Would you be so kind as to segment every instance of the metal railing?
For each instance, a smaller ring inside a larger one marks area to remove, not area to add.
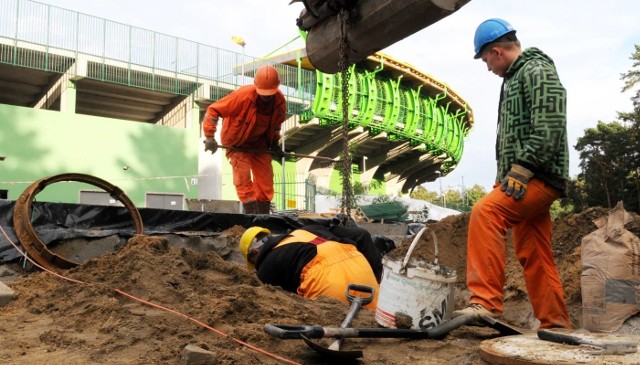
[[[84,77],[158,91],[187,95],[195,94],[198,98],[215,99],[227,94],[240,86],[253,82],[253,71],[268,61],[227,50],[73,11],[29,0],[0,0],[0,62],[26,67]],[[308,109],[315,92],[315,72],[276,63],[281,76],[282,90],[288,102],[288,112],[298,114]]]
[[[283,176],[274,171],[274,181],[275,193],[272,202],[276,207],[276,211],[298,211],[315,212],[316,186],[315,182],[310,179],[306,175],[302,174],[288,173]]]

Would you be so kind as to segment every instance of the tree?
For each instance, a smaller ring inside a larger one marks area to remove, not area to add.
[[[585,184],[584,177],[579,177],[576,179],[572,179],[568,181],[567,192],[567,197],[564,197],[559,200],[561,208],[573,207],[573,212],[579,212],[583,210],[588,207],[587,202],[587,198],[585,190]]]
[[[487,193],[485,189],[481,186],[477,184],[470,188],[465,191],[466,196],[467,200],[467,205],[472,206],[477,201],[481,198],[485,196]]]
[[[621,79],[626,82],[622,90],[624,92],[629,90],[640,84],[640,45],[636,44],[635,46],[635,51],[630,58],[634,62],[631,70],[621,75]],[[640,89],[638,89],[635,94],[631,99],[634,106],[634,110],[637,114],[640,108]],[[635,118],[636,122],[639,118]]]
[[[589,128],[585,130],[584,136],[579,138],[575,147],[580,156],[582,172],[578,178],[584,178],[588,206],[602,206],[613,208],[619,200],[623,200],[625,196],[625,187],[630,167],[627,159],[628,147],[632,142],[627,128],[618,122],[606,123],[600,121],[596,128]]]
[[[428,201],[431,202],[438,201],[439,199],[438,194],[435,192],[430,191],[425,188],[421,185],[416,188],[410,193],[410,198]]]
[[[565,217],[573,213],[575,208],[571,205],[563,205],[560,200],[555,200],[552,204],[550,208],[550,214],[553,220],[554,220]]]
[[[445,199],[446,204],[453,204],[457,205],[462,203],[462,199],[460,191],[454,189],[450,189],[444,192]]]

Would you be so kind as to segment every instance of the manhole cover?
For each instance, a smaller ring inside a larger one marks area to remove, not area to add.
[[[489,363],[499,365],[583,365],[587,364],[610,365],[633,365],[640,364],[640,353],[617,355],[594,355],[590,353],[598,349],[591,347],[562,344],[541,340],[534,334],[529,335],[522,335],[502,337],[483,341],[480,346],[480,355],[483,360]],[[601,339],[620,339],[638,341],[638,337],[630,336],[616,336],[607,337]]]

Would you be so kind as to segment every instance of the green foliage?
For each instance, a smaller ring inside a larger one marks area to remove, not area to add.
[[[430,202],[433,201],[437,201],[439,198],[437,192],[433,192],[428,190],[424,187],[421,185],[417,187],[410,193],[410,198],[428,201]]]
[[[585,189],[585,183],[584,178],[579,178],[575,179],[571,179],[568,183],[567,192],[567,197],[560,199],[561,206],[573,206],[575,212],[580,212],[588,207],[587,203],[587,195]]]
[[[553,202],[550,208],[550,212],[552,220],[560,219],[574,213],[575,209],[573,205],[569,204],[563,204],[561,200],[557,200]]]
[[[621,79],[625,82],[625,84],[622,90],[624,92],[629,90],[637,86],[640,82],[640,45],[636,44],[635,46],[635,52],[631,55],[630,59],[634,62],[631,70],[621,75]],[[636,114],[640,106],[640,89],[638,89],[635,94],[631,99],[633,103]]]
[[[465,197],[466,205],[471,206],[477,201],[481,198],[485,196],[488,192],[480,185],[476,184],[470,188],[465,190]]]
[[[474,203],[488,193],[486,191],[482,186],[476,184],[472,187],[464,191],[464,193],[456,190],[449,190],[445,192],[446,207],[449,208],[461,211],[469,211]],[[410,198],[424,200],[437,205],[442,205],[442,197],[437,192],[433,192],[428,190],[422,186],[418,186],[410,193]]]
[[[381,188],[382,184],[380,181],[373,179],[375,180],[372,180],[367,184],[357,181],[353,183],[353,191],[354,195],[365,195],[370,194],[372,190],[373,191],[377,190]]]
[[[362,184],[362,183],[358,181],[353,184],[353,191],[354,195],[362,195],[367,193],[368,189],[368,187],[364,184]]]
[[[447,205],[452,204],[462,204],[462,197],[459,190],[448,190],[444,192],[445,198]]]
[[[605,123],[599,121],[597,127],[586,129],[584,136],[579,138],[575,148],[579,152],[581,172],[578,177],[584,181],[583,190],[586,201],[579,205],[594,206],[601,206],[613,208],[618,201],[624,201],[625,206],[632,210],[638,210],[637,169],[634,165],[637,159],[638,152],[629,147],[635,145],[628,127],[617,122]]]

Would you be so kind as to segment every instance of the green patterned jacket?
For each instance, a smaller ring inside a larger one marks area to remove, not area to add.
[[[496,148],[497,170],[496,182],[501,182],[513,163],[517,163],[533,171],[536,177],[563,191],[567,177],[569,164],[568,155],[566,104],[566,91],[560,81],[553,60],[536,47],[524,50],[508,69],[503,81],[499,107]]]

